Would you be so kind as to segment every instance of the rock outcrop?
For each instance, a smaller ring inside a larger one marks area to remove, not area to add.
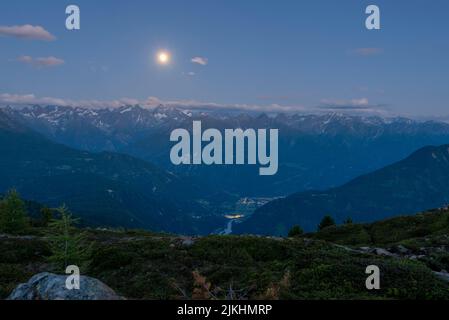
[[[66,288],[67,275],[58,275],[50,273],[40,273],[33,276],[27,283],[21,284],[12,292],[8,298],[8,300],[122,300],[123,298],[119,296],[109,287],[97,279],[85,276],[80,276],[80,288],[70,290]]]

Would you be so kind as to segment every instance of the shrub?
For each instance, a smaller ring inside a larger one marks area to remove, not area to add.
[[[294,225],[290,230],[288,234],[288,237],[298,237],[302,235],[303,235],[304,231],[303,230],[299,225]]]
[[[335,226],[336,224],[334,220],[331,216],[328,215],[324,217],[318,226],[318,231],[320,231],[326,228],[331,226]]]
[[[344,222],[344,224],[348,225],[353,224],[353,219],[350,217],[348,217]]]

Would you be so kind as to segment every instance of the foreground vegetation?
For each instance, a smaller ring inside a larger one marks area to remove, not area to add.
[[[444,208],[429,211],[415,215],[409,216],[402,216],[373,223],[365,224],[361,224],[347,223],[340,226],[332,225],[319,231],[319,232],[306,235],[308,237],[335,243],[354,246],[386,246],[397,244],[401,244],[415,249],[421,246],[436,245],[448,245],[447,239],[449,235],[449,208]]]
[[[449,211],[440,210],[411,217],[401,217],[376,223],[363,225],[348,223],[342,226],[330,225],[313,234],[302,234],[298,228],[287,238],[273,238],[249,236],[211,236],[195,238],[153,233],[142,231],[77,229],[72,226],[68,229],[62,228],[59,236],[53,231],[61,226],[57,221],[64,221],[64,215],[53,214],[49,221],[49,211],[44,212],[40,218],[34,218],[22,232],[14,228],[14,232],[0,235],[0,298],[5,299],[19,283],[25,282],[34,274],[45,271],[61,272],[61,261],[82,264],[82,273],[99,279],[128,299],[449,299],[449,284],[435,276],[434,271],[449,270],[449,256],[445,248],[449,245]],[[373,264],[379,266],[381,273],[381,290],[368,291],[365,287],[366,267]],[[407,255],[386,256],[358,249],[366,246],[391,249],[400,246],[407,250]],[[72,247],[70,258],[58,249],[61,241],[69,241]],[[419,254],[423,249],[427,250],[425,254]],[[19,219],[23,228],[23,220]]]

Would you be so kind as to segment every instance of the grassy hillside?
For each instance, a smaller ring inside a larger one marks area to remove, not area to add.
[[[129,299],[200,299],[255,299],[259,298],[280,299],[449,299],[449,283],[439,279],[433,271],[449,270],[448,247],[449,211],[434,211],[411,217],[401,217],[371,224],[360,225],[356,224],[327,228],[320,232],[296,238],[274,238],[243,236],[213,236],[193,238],[139,231],[115,231],[85,230],[94,247],[90,267],[82,272],[101,280]],[[37,272],[52,270],[46,259],[50,252],[46,239],[41,234],[43,230],[34,228],[32,236],[0,236],[0,298],[6,298],[13,288]],[[381,291],[368,291],[365,287],[365,268],[373,263],[381,268]],[[361,246],[373,248],[384,248],[392,256],[387,256],[367,249],[359,250]],[[405,251],[400,254],[392,250],[398,247]]]
[[[446,209],[437,209],[411,216],[402,216],[384,220],[368,224],[348,224],[337,226],[332,226],[315,233],[307,234],[314,239],[318,239],[341,244],[356,246],[385,246],[403,243],[406,244],[418,243],[420,239],[433,240],[446,237],[449,233],[449,211]]]

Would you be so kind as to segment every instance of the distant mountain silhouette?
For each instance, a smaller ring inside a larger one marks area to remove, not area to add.
[[[294,194],[285,198],[273,201],[260,208],[246,221],[234,228],[237,232],[261,234],[285,234],[291,226],[298,224],[309,231],[314,230],[324,215],[331,215],[340,223],[349,217],[358,222],[368,222],[402,214],[411,214],[433,208],[444,206],[449,202],[449,145],[423,147],[405,159],[369,174],[363,175],[339,187],[323,191],[311,191]]]
[[[81,151],[52,142],[43,136],[22,125],[0,110],[0,194],[14,186],[26,199],[38,201],[46,205],[55,206],[65,204],[88,225],[145,228],[149,230],[196,234],[206,232],[221,224],[214,225],[215,219],[210,208],[200,205],[201,188],[146,162],[127,155],[107,152],[97,153]]]

